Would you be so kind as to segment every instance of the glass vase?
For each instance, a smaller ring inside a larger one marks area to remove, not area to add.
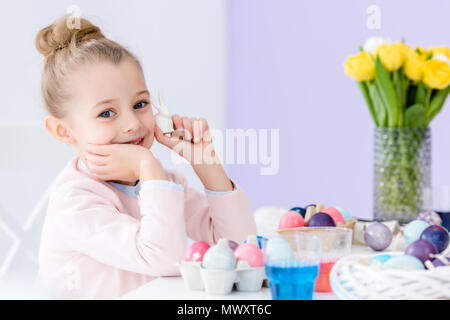
[[[390,220],[397,220],[401,223],[407,223],[414,219],[418,213],[428,207],[431,200],[431,133],[429,127],[413,128],[380,128],[375,128],[374,147],[374,219],[383,221]]]

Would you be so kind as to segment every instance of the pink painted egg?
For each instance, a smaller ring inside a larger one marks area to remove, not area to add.
[[[263,267],[264,265],[263,253],[262,252],[257,246],[251,243],[246,243],[239,245],[234,251],[237,261],[243,260],[247,261],[250,266],[253,267]]]
[[[286,229],[290,228],[303,227],[305,223],[304,224],[304,219],[301,215],[294,211],[287,211],[282,217],[279,222],[279,224],[278,228],[281,229]]]
[[[193,243],[192,243],[186,250],[183,257],[183,261],[190,262],[201,262],[206,251],[210,248],[209,244],[203,241],[198,241]]]
[[[322,210],[321,212],[327,213],[327,214],[331,216],[337,226],[338,221],[339,222],[345,222],[345,221],[341,213],[336,208],[332,207],[328,207],[328,208]]]

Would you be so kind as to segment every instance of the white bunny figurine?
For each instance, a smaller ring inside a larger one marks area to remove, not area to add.
[[[172,136],[182,136],[182,133],[178,132],[179,131],[175,132],[173,122],[168,107],[164,104],[162,89],[158,89],[158,95],[159,103],[156,102],[152,95],[150,96],[151,104],[159,111],[155,116],[155,120],[158,127],[160,128],[164,135],[171,137]]]

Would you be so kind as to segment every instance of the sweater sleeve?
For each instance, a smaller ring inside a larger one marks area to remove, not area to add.
[[[257,235],[257,228],[249,202],[246,195],[239,185],[232,181],[234,187],[233,191],[221,193],[207,192],[203,193],[193,188],[189,187],[185,177],[176,172],[172,171],[170,173],[172,179],[182,185],[184,189],[184,212],[187,235],[194,241],[205,241],[211,245],[216,243],[221,238],[226,238],[241,243],[247,239],[248,235]]]
[[[52,219],[59,236],[67,245],[71,249],[91,257],[104,264],[128,271],[154,276],[166,276],[179,275],[179,271],[175,264],[180,260],[187,245],[187,238],[184,217],[184,192],[168,186],[160,185],[142,184],[140,192],[139,202],[142,218],[138,220],[125,213],[119,211],[113,203],[100,194],[91,190],[78,188],[59,193],[60,197],[54,197],[51,203]]]

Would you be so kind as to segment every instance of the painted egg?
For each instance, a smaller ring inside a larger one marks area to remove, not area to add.
[[[308,223],[308,227],[335,227],[336,225],[332,217],[326,213],[322,212],[317,213],[311,217]]]
[[[430,260],[432,259],[431,254],[437,254],[437,250],[435,246],[430,242],[425,240],[416,240],[408,246],[405,250],[405,255],[408,255],[416,257],[424,263],[425,261]]]
[[[294,207],[289,210],[290,211],[294,211],[302,215],[303,219],[304,218],[306,213],[306,209],[299,207]]]
[[[421,220],[426,222],[430,225],[442,225],[442,220],[440,216],[440,215],[433,211],[424,211],[420,213],[419,213],[415,220]]]
[[[446,228],[449,232],[450,230],[450,212],[443,212],[439,211],[438,213],[436,210],[436,212],[440,217],[442,221],[442,226]]]
[[[304,220],[302,216],[296,212],[294,211],[289,211],[284,214],[280,220],[278,228],[281,229],[294,228],[299,227],[303,227],[304,225]]]
[[[351,220],[352,218],[352,217],[348,210],[344,208],[340,207],[335,207],[341,214],[344,220]]]
[[[232,240],[228,240],[228,244],[230,248],[234,251],[238,246],[239,244],[236,242]]]
[[[182,260],[186,262],[198,262],[203,260],[204,255],[209,248],[211,248],[209,244],[203,241],[198,241],[193,243],[187,248],[185,252]]]
[[[391,243],[393,238],[392,233],[388,227],[382,223],[376,222],[369,225],[365,230],[364,237],[366,244],[374,250],[381,251],[387,248]]]
[[[311,207],[316,207],[316,204],[311,204],[307,205],[304,207],[306,211],[308,208],[308,207],[313,206]]]
[[[422,240],[426,240],[430,242],[435,246],[439,253],[443,252],[447,247],[449,243],[449,235],[448,230],[440,226],[435,225],[431,225],[422,232],[420,238]]]
[[[370,261],[370,266],[373,267],[377,268],[381,268],[382,265],[391,258],[391,256],[386,254],[381,254],[383,255],[377,255],[373,257]]]
[[[407,245],[408,245],[415,241],[420,239],[421,234],[426,228],[430,226],[428,223],[422,220],[413,220],[404,227],[403,233],[404,239]]]
[[[390,259],[385,262],[382,266],[383,269],[393,269],[409,271],[410,270],[424,270],[425,268],[422,262],[417,258],[413,256],[409,255],[401,255],[399,256],[391,257]]]
[[[202,263],[203,268],[208,269],[214,269],[231,270],[235,268],[236,264],[236,259],[233,251],[230,247],[227,239],[223,238],[218,241],[217,244],[209,248],[204,255]]]
[[[279,237],[273,237],[275,238],[270,238],[267,242],[266,249],[265,247],[266,260],[290,260],[294,258],[294,253],[291,247],[287,241]]]
[[[263,253],[262,252],[257,246],[251,243],[246,243],[239,245],[236,249],[234,253],[238,263],[241,259],[247,261],[251,268],[252,267],[263,267],[264,265]]]
[[[332,207],[328,207],[328,208],[322,210],[322,212],[326,213],[332,217],[336,225],[339,222],[344,222],[344,219],[341,213],[336,208]]]

